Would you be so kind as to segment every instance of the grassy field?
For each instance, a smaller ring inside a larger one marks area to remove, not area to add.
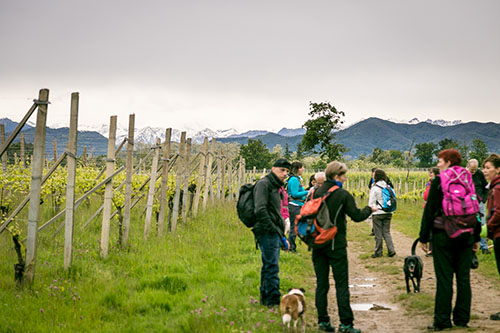
[[[153,236],[147,241],[143,238],[143,219],[140,215],[141,209],[135,209],[129,248],[121,249],[116,246],[118,232],[116,222],[112,224],[110,254],[106,260],[99,257],[100,218],[82,232],[79,227],[92,213],[93,209],[80,207],[76,229],[74,266],[69,274],[63,270],[63,233],[53,238],[55,225],[40,234],[35,282],[31,288],[18,289],[14,283],[13,265],[16,259],[9,233],[0,234],[0,250],[2,254],[0,265],[0,332],[85,332],[89,331],[112,332],[242,332],[258,332],[281,331],[280,320],[276,310],[270,310],[258,304],[260,272],[260,252],[256,250],[252,233],[238,221],[233,204],[222,204],[180,225],[176,234],[169,234],[163,237]],[[281,289],[283,293],[290,287],[305,287],[312,306],[314,290],[314,274],[309,254],[301,244],[303,250],[297,255],[282,252],[280,262]],[[412,238],[417,238],[422,208],[421,202],[401,201],[392,226]],[[367,250],[361,255],[368,265],[374,239],[369,236],[369,226],[363,223],[349,229],[349,239],[358,241]],[[433,301],[428,295],[408,296],[401,290],[401,300],[410,312],[429,308]],[[493,255],[480,256],[480,272],[486,276],[498,279]],[[388,261],[381,267],[372,267],[373,270],[382,269],[388,274],[400,274],[400,264]],[[315,317],[314,309],[307,316]]]
[[[107,259],[101,259],[98,253],[100,229],[100,220],[94,222],[92,227],[76,237],[74,265],[70,274],[65,273],[63,267],[63,245],[62,234],[54,241],[51,235],[53,230],[41,233],[35,283],[31,288],[17,289],[13,277],[13,266],[15,259],[12,243],[6,232],[0,236],[0,249],[2,256],[0,267],[0,332],[66,332],[70,331],[133,332],[237,332],[244,331],[260,332],[280,330],[279,317],[276,311],[258,305],[260,273],[260,252],[256,251],[252,233],[238,221],[233,204],[227,204],[212,209],[185,224],[181,224],[176,235],[169,234],[165,237],[151,237],[147,242],[142,238],[143,221],[139,216],[135,216],[131,234],[138,237],[132,237],[129,248],[121,250],[113,246]],[[282,252],[280,263],[282,281],[281,286],[282,292],[297,285],[312,290],[312,266],[307,253],[299,256]],[[117,234],[116,225],[111,234]]]

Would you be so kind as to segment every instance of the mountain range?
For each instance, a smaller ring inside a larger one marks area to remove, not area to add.
[[[487,146],[489,151],[500,152],[500,124],[491,122],[487,123],[435,120],[419,121],[416,117],[408,121],[394,120],[385,120],[377,118],[368,118],[353,124],[336,132],[336,140],[349,148],[346,157],[356,158],[361,154],[370,154],[376,146],[385,150],[389,149],[408,150],[413,140],[415,144],[425,142],[437,142],[445,138],[453,139],[469,145],[474,138],[481,139]],[[219,130],[212,130],[207,128],[201,131],[187,130],[187,135],[196,143],[201,143],[205,137],[216,138],[222,142],[236,142],[240,144],[246,144],[249,138],[262,140],[271,151],[278,143],[284,149],[287,143],[291,151],[295,151],[305,132],[303,128],[292,129],[283,128],[276,133],[262,130],[255,130],[239,133],[235,129]],[[108,125],[97,127],[79,126],[78,147],[78,154],[83,153],[83,146],[87,146],[88,152],[94,155],[101,155],[107,153],[107,145]],[[53,156],[53,139],[58,141],[58,154],[62,153],[67,140],[68,132],[68,127],[55,128],[47,127],[46,152],[47,156]],[[135,130],[135,141],[150,144],[155,142],[156,138],[165,139],[165,129],[157,127],[147,127]],[[34,142],[34,123],[29,123],[24,126],[23,131],[27,142]],[[4,124],[7,137],[18,124],[7,118],[2,118],[0,124]],[[127,136],[128,128],[118,125],[116,141],[118,145]],[[172,129],[172,141],[179,141],[181,131],[177,129]]]

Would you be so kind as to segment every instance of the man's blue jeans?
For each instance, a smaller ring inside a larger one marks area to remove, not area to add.
[[[280,281],[278,276],[279,271],[280,238],[277,233],[271,233],[267,232],[258,236],[257,239],[262,255],[261,283],[260,286],[260,300],[262,305],[270,306],[279,305],[281,296],[279,287]]]
[[[485,204],[481,202],[479,203],[480,213],[481,214],[482,214],[481,220],[481,224],[482,226],[486,223]],[[480,243],[480,249],[483,250],[487,250],[488,248],[488,239],[486,238],[481,238]]]

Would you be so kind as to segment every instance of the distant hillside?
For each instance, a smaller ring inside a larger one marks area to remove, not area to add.
[[[103,155],[107,154],[107,145],[108,139],[97,132],[93,131],[78,131],[78,137],[77,154],[79,155],[83,154],[83,147],[87,145],[87,153],[94,155]],[[46,140],[45,149],[47,158],[51,159],[53,155],[53,142],[55,138],[57,141],[57,150],[59,156],[64,151],[68,138],[69,128],[59,128],[55,129],[47,127],[46,134]],[[23,134],[24,132],[26,142],[33,143],[35,134],[35,128],[26,124],[22,130]],[[11,121],[6,118],[0,119],[0,123],[4,123],[6,127],[6,139],[17,126],[18,123]],[[19,142],[20,138],[19,135],[13,142]]]
[[[432,142],[437,143],[443,139],[448,138],[469,144],[476,138],[480,139],[487,145],[489,152],[500,152],[500,124],[491,122],[487,123],[472,122],[459,124],[445,127],[424,122],[416,124],[402,124],[376,118],[368,118],[336,133],[336,139],[350,149],[346,156],[356,158],[361,154],[371,154],[374,148],[378,147],[384,150],[393,149],[404,151],[409,149],[412,139],[415,139],[415,143]],[[298,143],[302,140],[302,136],[287,137],[271,133],[264,135],[252,137],[261,140],[271,150],[277,143],[284,148],[287,142],[291,150],[295,151]],[[237,142],[241,144],[246,144],[249,138],[232,138],[218,139],[223,142]]]
[[[393,149],[404,151],[409,149],[412,139],[417,143],[430,142],[438,143],[442,139],[449,138],[469,145],[476,138],[480,139],[487,145],[489,152],[500,152],[500,123],[482,123],[476,122],[462,123],[451,126],[441,126],[426,122],[421,122],[416,124],[398,123],[377,118],[367,118],[337,133],[337,140],[350,149],[345,156],[349,158],[356,158],[361,154],[371,154],[374,148],[378,147],[384,150]],[[287,143],[291,151],[296,151],[298,143],[302,140],[302,135],[289,136],[302,129],[289,130],[283,128],[280,132],[288,136],[256,130],[247,132],[248,137],[241,134],[236,137],[217,138],[218,142],[246,144],[249,138],[262,140],[270,151],[279,143],[284,150]],[[87,146],[88,152],[97,155],[105,155],[107,151],[107,138],[95,131],[80,131],[78,138],[78,155],[82,154],[83,146]],[[54,129],[47,127],[46,153],[49,158],[53,155],[53,139],[56,138],[58,143],[58,155],[63,152],[68,136],[68,128],[62,128]],[[28,125],[23,130],[27,142],[33,142],[34,136],[34,128]],[[0,122],[5,124],[7,137],[17,124],[4,117]],[[117,140],[118,145],[122,140]]]

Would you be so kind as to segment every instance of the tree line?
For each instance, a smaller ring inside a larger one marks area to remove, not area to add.
[[[324,169],[328,161],[335,160],[343,160],[344,154],[350,150],[335,140],[335,134],[343,123],[344,112],[338,110],[328,102],[317,103],[309,102],[309,118],[302,126],[306,131],[295,152],[291,151],[287,143],[284,148],[277,144],[271,152],[260,139],[249,139],[247,144],[241,146],[239,154],[246,160],[246,165],[248,169],[255,167],[259,169],[270,168],[274,160],[281,157],[291,160],[302,160],[309,158],[311,169]],[[351,161],[356,167],[369,168],[372,164],[391,166],[397,168],[419,167],[423,168],[435,165],[439,151],[451,148],[457,149],[461,153],[464,164],[469,159],[474,158],[481,162],[488,156],[488,150],[486,144],[478,138],[473,139],[470,145],[449,138],[445,138],[437,143],[431,142],[418,143],[414,146],[409,147],[408,151],[392,150],[386,150],[376,147],[370,155],[361,154],[356,160]]]

